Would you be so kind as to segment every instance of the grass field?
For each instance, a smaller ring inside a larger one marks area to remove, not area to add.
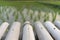
[[[27,8],[27,9],[32,9],[33,11],[38,10],[38,11],[44,11],[44,12],[49,13],[49,12],[55,12],[55,13],[59,12],[60,13],[60,9],[59,8],[60,8],[60,5],[59,4],[57,4],[57,2],[47,2],[47,1],[46,2],[39,2],[37,1],[37,2],[35,1],[33,2],[33,1],[31,2],[30,0],[28,3],[27,1],[23,2],[22,1],[0,1],[0,6],[11,6],[11,7],[15,7],[17,9],[17,11],[19,11],[22,12],[22,11],[24,8]],[[55,20],[56,14],[53,13],[52,15],[53,15],[53,22]],[[47,17],[45,21],[49,19]],[[45,17],[49,15],[45,15]],[[24,17],[23,20],[24,20]],[[33,15],[34,16],[34,14]],[[59,3],[59,2],[58,2]],[[34,21],[35,21],[35,20]]]
[[[60,5],[60,1],[43,1],[41,2],[52,4],[56,5]]]
[[[1,1],[0,2],[0,6],[13,6],[19,8],[17,9],[21,8],[20,9],[23,7],[25,7],[30,8],[34,6],[34,7],[41,8],[42,7],[43,8],[47,8],[45,7],[50,8],[54,10],[58,10],[59,11],[58,9],[60,8],[60,2],[56,1],[57,2],[51,1],[53,2],[46,2],[48,1],[44,2],[46,1],[40,2],[37,1],[36,3],[36,1],[32,2],[28,2],[24,1],[26,2],[20,1],[22,2],[18,1],[3,1],[5,2]],[[44,5],[43,6],[43,4],[44,4]],[[49,5],[46,5],[47,4]]]

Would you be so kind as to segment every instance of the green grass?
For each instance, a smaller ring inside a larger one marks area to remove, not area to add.
[[[60,5],[60,1],[41,1],[44,3],[52,4],[56,5]]]
[[[40,12],[40,11],[43,11],[46,12],[45,19],[44,21],[49,20],[49,16],[47,14],[50,12],[52,12],[54,16],[53,16],[53,22],[55,19],[56,18],[56,15],[52,11],[54,11],[56,13],[56,12],[60,12],[60,9],[57,7],[54,6],[54,5],[57,5],[57,2],[36,2],[34,1],[34,2],[20,2],[20,1],[0,1],[0,6],[11,6],[11,7],[14,7],[17,8],[17,11],[20,11],[22,13],[22,12],[24,8],[27,8],[29,10],[32,9],[33,11],[38,10]],[[37,17],[36,18],[35,17],[33,21],[39,20],[40,17],[41,15],[38,16],[38,19],[36,19]],[[23,14],[21,14],[23,18],[23,21],[25,21],[25,18],[24,18]],[[15,19],[18,19],[18,16],[17,16],[18,14],[15,16]],[[31,14],[31,19],[34,16],[34,14]],[[6,21],[4,19],[1,20]],[[48,5],[46,5],[48,3]],[[59,6],[59,4],[58,5]],[[59,2],[58,3],[59,3]],[[55,4],[56,3],[56,4]],[[52,4],[52,5],[51,4]]]
[[[43,2],[39,3],[41,2],[34,2],[36,1],[32,2],[26,2],[14,1],[0,1],[0,6],[13,6],[19,8],[17,9],[21,8],[20,9],[24,6],[28,8],[35,6],[39,7],[43,6],[41,7],[45,7],[45,5],[41,4],[42,3],[53,4],[56,5],[60,5],[60,2],[53,2],[55,1],[51,2],[47,1],[49,2]],[[48,6],[46,6],[46,7],[47,7]]]

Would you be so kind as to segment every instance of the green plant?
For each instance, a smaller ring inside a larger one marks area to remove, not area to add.
[[[56,18],[57,14],[58,13],[52,13],[53,18],[52,16],[53,20],[51,21],[54,22]]]
[[[1,23],[6,21],[7,22],[11,23],[10,24],[15,21],[20,21],[18,22],[24,23],[25,21],[29,21],[33,23],[33,22],[38,21],[43,21],[44,22],[49,20],[49,12],[44,11],[46,12],[40,11],[39,13],[39,10],[34,10],[25,8],[21,11],[23,12],[18,11],[15,7],[9,6],[1,6],[0,9],[0,19]],[[52,15],[52,20],[53,18],[52,22],[55,21],[57,13],[51,13]]]

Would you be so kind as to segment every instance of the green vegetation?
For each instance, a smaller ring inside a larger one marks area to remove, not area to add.
[[[0,6],[5,7],[5,6],[8,6],[8,7],[15,7],[15,8],[18,8],[16,10],[20,12],[20,14],[16,12],[14,12],[15,14],[14,14],[14,17],[15,19],[13,21],[15,20],[16,21],[18,19],[19,20],[19,16],[21,17],[21,15],[23,20],[22,20],[23,22],[26,21],[26,17],[24,17],[24,14],[22,14],[22,12],[24,8],[27,8],[29,10],[31,9],[32,11],[37,11],[38,10],[39,12],[38,16],[36,16],[33,18],[34,15],[36,15],[31,13],[27,15],[30,15],[30,18],[32,18],[30,20],[32,19],[32,21],[37,21],[37,20],[40,20],[42,17],[41,16],[42,14],[40,13],[42,11],[46,13],[43,18],[44,18],[44,21],[46,21],[49,20],[49,12],[51,12],[52,13],[52,18],[53,18],[52,21],[54,21],[56,19],[56,16],[58,11],[60,13],[60,3],[59,2],[48,2],[48,1],[41,1],[39,2],[38,1],[36,2],[35,0],[34,2],[22,2],[22,1],[20,2],[20,1],[0,1]],[[4,21],[7,21],[7,20],[5,20],[6,19],[1,17],[4,23]],[[7,18],[9,19],[7,14]],[[18,15],[20,15],[18,16]],[[1,13],[0,13],[1,14]],[[12,21],[11,22],[12,22]]]

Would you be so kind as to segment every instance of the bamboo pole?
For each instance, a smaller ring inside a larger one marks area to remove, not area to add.
[[[60,30],[60,21],[56,20],[54,23]]]
[[[45,26],[49,32],[49,34],[50,32],[52,36],[53,36],[55,40],[60,40],[60,30],[57,30],[59,29],[55,27],[54,24],[49,21],[48,21],[44,23]]]
[[[8,27],[9,24],[6,22],[2,23],[2,25],[0,27],[0,39],[1,39],[5,32]]]
[[[20,26],[22,25],[18,22],[14,22],[11,27],[5,39],[6,40],[18,40],[20,31]]]
[[[25,24],[23,30],[23,36],[22,40],[35,40],[35,39],[32,26],[28,23],[30,22],[25,22]]]
[[[38,36],[39,40],[53,40],[53,39],[48,32],[44,27],[42,24],[42,22],[41,24],[38,20],[36,23],[35,21],[35,29]]]

